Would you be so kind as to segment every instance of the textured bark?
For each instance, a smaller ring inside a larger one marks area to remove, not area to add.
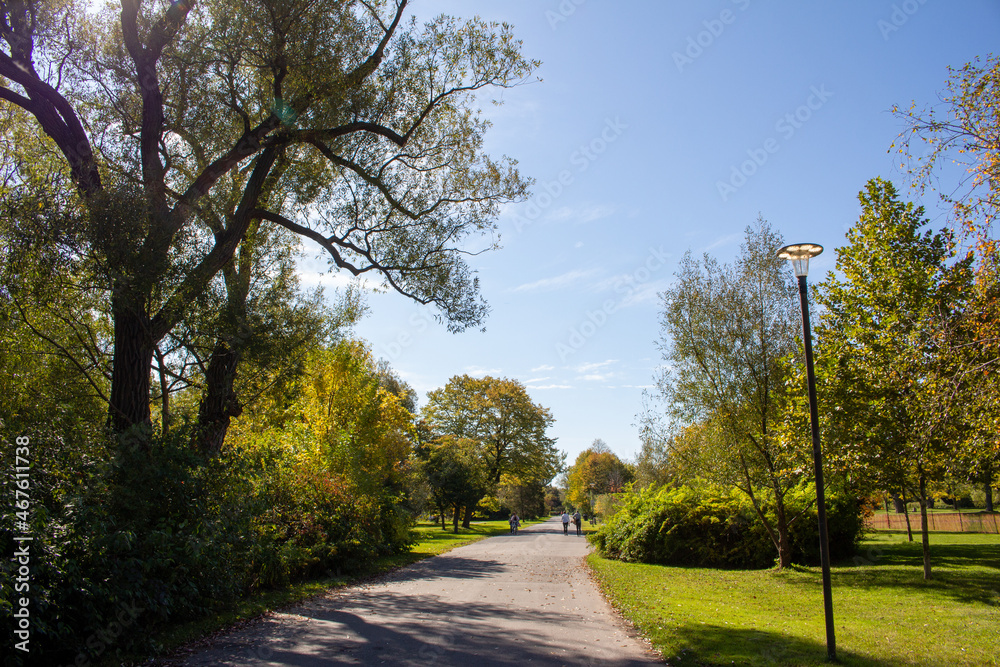
[[[149,334],[149,316],[129,298],[117,295],[112,302],[114,322],[114,356],[108,422],[115,433],[122,433],[136,425],[151,427],[151,420],[149,403],[150,373],[155,344]]]
[[[205,456],[214,457],[218,455],[222,448],[232,417],[238,417],[243,411],[234,391],[234,384],[241,353],[231,348],[223,341],[218,341],[211,356],[206,374],[206,391],[199,407],[198,427],[195,434],[195,448]]]

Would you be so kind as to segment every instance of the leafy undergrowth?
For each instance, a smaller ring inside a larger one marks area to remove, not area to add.
[[[935,533],[930,536],[934,579],[924,582],[920,542],[907,543],[905,533],[880,533],[863,543],[862,556],[833,566],[832,576],[837,655],[841,664],[869,667],[902,667],[934,665],[964,665],[980,667],[1000,664],[1000,535]],[[634,625],[651,640],[670,665],[825,665],[826,647],[820,568],[795,567],[786,570],[740,571],[630,564],[604,559],[593,553],[588,561],[609,598]]]

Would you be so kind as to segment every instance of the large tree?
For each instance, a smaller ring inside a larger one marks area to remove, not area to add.
[[[834,446],[840,448],[839,455],[890,490],[907,490],[920,501],[923,531],[924,577],[931,578],[927,517],[928,483],[942,479],[956,459],[955,447],[970,435],[963,418],[964,386],[969,377],[965,371],[972,358],[961,324],[962,314],[972,291],[971,257],[958,261],[951,233],[927,230],[922,208],[901,200],[891,182],[873,178],[858,196],[862,206],[861,219],[847,233],[848,244],[837,249],[836,274],[832,273],[817,288],[817,301],[825,307],[817,331],[826,385],[823,393],[838,404],[827,413]]]
[[[661,346],[665,366],[657,381],[658,394],[666,412],[646,414],[647,434],[655,432],[659,416],[676,430],[700,424],[711,437],[700,439],[698,458],[707,463],[699,470],[703,477],[739,487],[748,496],[776,548],[780,567],[789,566],[792,552],[790,528],[799,515],[789,517],[784,500],[789,490],[804,480],[801,442],[788,440],[779,430],[787,369],[782,359],[798,353],[797,335],[799,331],[797,291],[785,262],[776,256],[783,238],[761,218],[747,229],[739,257],[733,265],[722,265],[706,253],[700,262],[687,253],[681,261],[674,284],[662,293]],[[669,440],[669,434],[661,432],[663,442],[687,442],[684,438]],[[773,520],[766,510],[773,505]]]
[[[488,484],[494,492],[505,474],[546,484],[562,469],[564,455],[555,446],[555,439],[548,436],[546,431],[555,420],[548,409],[532,401],[523,384],[513,379],[487,377],[479,378],[464,375],[453,377],[445,387],[429,393],[423,415],[435,434],[460,438],[474,443],[476,458]]]
[[[491,232],[499,204],[524,197],[527,188],[509,160],[491,160],[482,150],[485,122],[473,108],[476,90],[515,85],[537,65],[523,58],[509,26],[441,17],[422,25],[404,19],[408,0],[345,0],[321,3],[307,0],[194,1],[127,0],[98,9],[70,0],[16,0],[0,3],[0,101],[43,132],[59,157],[74,196],[51,197],[48,204],[82,220],[75,241],[102,273],[113,329],[108,421],[117,432],[150,423],[150,377],[157,345],[184,320],[191,306],[223,270],[237,329],[248,276],[239,273],[237,250],[259,227],[281,227],[324,248],[334,269],[379,279],[387,286],[424,304],[434,304],[452,330],[479,324],[487,311],[466,261],[470,236]],[[202,413],[216,431],[228,424],[226,401],[239,354],[232,354],[232,333],[220,340],[205,371],[207,391]],[[30,191],[38,186],[29,178],[15,178],[12,190]]]

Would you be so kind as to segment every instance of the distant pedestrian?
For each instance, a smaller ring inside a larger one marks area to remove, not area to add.
[[[511,534],[517,535],[519,526],[520,524],[520,520],[517,514],[513,513],[509,519],[510,529]]]
[[[582,518],[578,510],[574,514],[572,518],[576,529],[576,535],[578,536],[582,535]]]
[[[570,520],[570,515],[564,511],[561,517],[562,523],[564,530],[564,534],[568,536],[568,528]]]

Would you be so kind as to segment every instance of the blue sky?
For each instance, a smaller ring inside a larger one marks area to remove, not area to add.
[[[952,67],[998,50],[1000,3],[995,0],[845,0],[838,2],[723,0],[709,2],[573,0],[413,0],[410,11],[420,19],[444,13],[513,23],[526,55],[543,61],[537,81],[502,93],[503,107],[484,106],[494,125],[486,141],[490,154],[514,157],[522,174],[537,180],[531,200],[507,207],[498,221],[502,250],[471,258],[492,311],[485,329],[450,335],[429,310],[392,293],[370,295],[371,313],[356,329],[422,396],[460,374],[505,376],[523,381],[534,401],[550,408],[556,421],[550,432],[571,461],[597,437],[622,457],[633,457],[639,450],[637,415],[658,363],[658,293],[670,284],[679,259],[688,249],[730,261],[738,252],[744,228],[761,215],[790,242],[820,242],[827,252],[813,262],[811,276],[819,277],[833,267],[834,253],[860,212],[856,196],[867,180],[879,175],[894,181],[907,196],[925,205],[933,224],[944,225],[947,214],[932,195],[909,193],[898,155],[888,148],[904,126],[889,111],[893,105],[935,104]]]

